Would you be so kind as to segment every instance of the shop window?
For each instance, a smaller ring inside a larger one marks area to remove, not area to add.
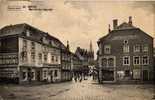
[[[45,69],[43,72],[43,77],[46,78],[47,76],[47,71]]]
[[[131,71],[127,70],[125,72],[125,77],[129,77],[130,76],[130,72]]]
[[[26,73],[27,72],[22,72],[22,76],[23,80],[25,80],[27,76]]]
[[[31,78],[34,79],[35,79],[35,73],[33,71],[32,74]]]
[[[59,71],[55,70],[54,75],[56,78],[58,76],[58,72]]]

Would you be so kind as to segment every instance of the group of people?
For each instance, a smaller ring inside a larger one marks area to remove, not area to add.
[[[82,73],[74,73],[74,77],[73,77],[75,82],[79,82],[77,81],[82,82],[83,77],[84,77]]]

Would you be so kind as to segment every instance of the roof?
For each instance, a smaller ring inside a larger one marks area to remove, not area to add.
[[[22,33],[24,29],[26,24],[24,23],[22,24],[10,25],[3,27],[0,31],[0,37],[11,35],[14,35]]]
[[[129,38],[129,35],[132,39],[132,37],[136,38],[137,37],[138,39],[139,36],[137,35],[142,34],[146,34],[144,35],[150,38],[152,38],[152,37],[140,29],[136,27],[125,22],[123,23],[118,26],[117,27],[117,28],[111,31],[106,35],[100,38],[98,42],[99,44],[100,42],[100,41],[108,39],[109,41],[109,38],[117,36],[124,36],[125,39],[125,37]]]
[[[115,30],[121,30],[128,29],[132,29],[136,28],[136,27],[126,22],[124,22],[115,28],[117,29]]]
[[[79,47],[77,47],[75,54],[78,55],[79,55],[83,58],[93,57],[94,55],[94,53],[86,50],[87,49],[83,49]]]
[[[31,30],[36,32],[32,32],[32,34],[36,34],[37,32],[37,36],[35,37],[35,41],[39,41],[44,37],[48,39],[54,40],[55,41],[59,43],[61,47],[61,49],[66,50],[66,46],[57,38],[53,36],[52,37],[49,33],[45,32],[42,31],[30,25],[25,23],[20,23],[22,24],[9,25],[4,27],[0,29],[0,37],[11,36],[15,35],[19,35],[26,31],[27,30]]]

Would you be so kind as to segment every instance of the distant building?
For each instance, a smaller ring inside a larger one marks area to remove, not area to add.
[[[129,21],[128,23],[124,22],[118,26],[118,22],[117,20],[113,20],[113,30],[110,30],[110,27],[109,29],[109,33],[105,36],[99,39],[98,42],[99,49],[98,51],[98,55],[99,75],[99,80],[100,82],[109,81],[113,82],[126,81],[147,81],[152,80],[154,76],[153,57],[153,38],[146,33],[144,32],[140,29],[133,26],[132,21],[132,17],[129,17]]]
[[[67,40],[67,47],[63,46],[63,48],[61,50],[61,77],[62,81],[68,81],[72,80],[72,74],[71,61],[71,56],[72,56],[70,51],[69,48],[69,44]]]
[[[75,55],[79,58],[82,63],[82,68],[84,72],[85,70],[88,74],[89,70],[89,66],[90,67],[94,65],[94,52],[92,48],[92,43],[90,43],[90,50],[83,49],[79,47],[78,46],[75,52]]]
[[[71,62],[72,66],[72,70],[73,74],[78,73],[80,73],[82,69],[82,62],[79,58],[78,56],[73,53],[72,54],[72,61]]]
[[[52,36],[29,25],[24,23],[25,24],[18,24],[14,25],[6,26],[0,30],[0,79],[1,81],[6,80],[10,80],[22,83],[33,81],[40,81],[55,82],[59,82],[65,79],[61,76],[65,76],[63,74],[64,65],[63,61],[64,55],[70,55],[69,51],[66,46],[64,46],[62,42],[58,39]],[[68,67],[71,63],[69,62],[69,64],[65,66],[70,70],[72,70]]]

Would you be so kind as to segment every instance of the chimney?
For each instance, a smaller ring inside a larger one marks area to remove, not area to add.
[[[67,41],[67,49],[69,50],[70,49],[69,45],[69,41]]]
[[[113,21],[113,30],[117,29],[118,21],[119,20],[115,19]]]
[[[129,16],[129,21],[128,23],[131,27],[132,25],[132,16]]]
[[[109,23],[109,27],[108,30],[110,34],[111,31],[110,25]]]

